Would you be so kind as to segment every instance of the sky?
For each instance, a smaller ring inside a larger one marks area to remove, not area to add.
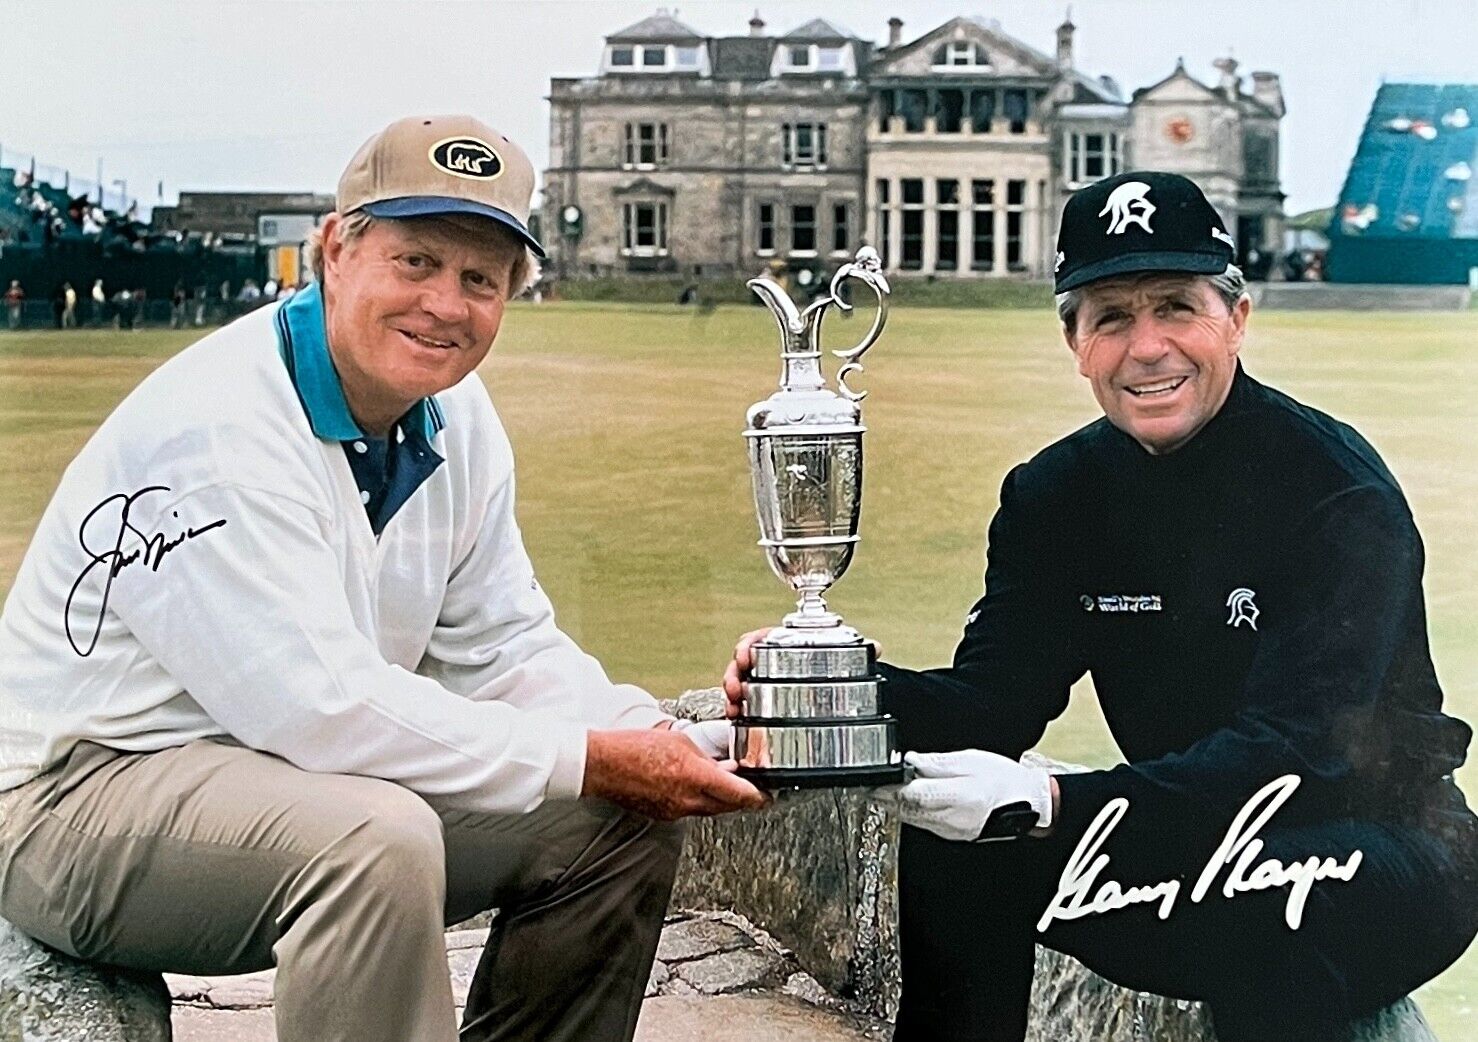
[[[10,165],[17,152],[91,182],[100,159],[111,199],[123,186],[147,207],[162,180],[167,202],[180,190],[332,191],[342,167],[364,139],[396,117],[416,113],[469,111],[524,145],[539,170],[547,164],[549,79],[595,74],[605,37],[656,11],[660,4],[633,0],[421,0],[417,2],[286,0],[163,2],[159,0],[0,0],[0,163]],[[1382,81],[1478,82],[1478,0],[1072,0],[1077,66],[1086,73],[1112,75],[1127,92],[1163,79],[1181,56],[1192,74],[1214,84],[1213,59],[1231,53],[1248,73],[1265,68],[1280,73],[1289,113],[1283,123],[1281,172],[1289,214],[1334,203],[1376,90]],[[759,0],[668,3],[679,19],[706,35],[743,35],[756,7],[771,32],[782,33],[818,16],[831,20],[865,39],[885,42],[888,17],[902,17],[907,41],[960,14],[996,18],[1007,33],[1050,54],[1066,0]]]

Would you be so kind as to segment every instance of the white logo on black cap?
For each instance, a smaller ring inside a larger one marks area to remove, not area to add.
[[[431,161],[438,169],[455,176],[476,180],[491,180],[502,174],[503,166],[501,158],[491,146],[477,138],[469,137],[455,137],[440,141],[431,147],[428,154]]]
[[[1226,232],[1212,225],[1211,232],[1212,237],[1225,243],[1234,250],[1236,247],[1234,239]]]
[[[1065,253],[1059,250],[1056,254],[1054,273],[1060,271],[1065,261]]]
[[[1143,182],[1134,181],[1121,184],[1112,192],[1098,216],[1111,216],[1106,234],[1123,234],[1130,224],[1137,224],[1147,233],[1154,234],[1148,220],[1156,211],[1156,207],[1146,198],[1151,186]]]

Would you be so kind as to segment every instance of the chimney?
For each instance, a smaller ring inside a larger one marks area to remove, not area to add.
[[[1065,72],[1071,70],[1073,66],[1073,36],[1076,26],[1071,22],[1070,7],[1064,21],[1056,30],[1056,56],[1058,68]]]
[[[757,9],[749,22],[750,34],[751,37],[762,37],[764,34],[765,24]]]
[[[1215,60],[1212,65],[1221,72],[1219,88],[1229,101],[1235,102],[1240,95],[1240,78],[1236,72],[1239,64],[1234,57],[1229,56]]]
[[[895,48],[899,46],[901,42],[901,34],[903,23],[901,18],[895,16],[888,19],[888,26],[889,30],[888,43],[888,48]]]
[[[1280,117],[1284,115],[1286,111],[1278,74],[1266,71],[1256,71],[1251,74],[1253,84],[1252,91],[1254,98],[1271,109]]]

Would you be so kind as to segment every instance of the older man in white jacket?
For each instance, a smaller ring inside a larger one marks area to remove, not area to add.
[[[441,934],[445,922],[500,908],[468,999],[461,1039],[630,1039],[682,842],[674,819],[762,805],[763,795],[725,769],[726,723],[683,731],[639,688],[617,685],[555,625],[515,526],[512,453],[475,368],[493,344],[507,299],[525,286],[538,245],[526,228],[534,171],[519,146],[467,116],[401,119],[367,142],[347,167],[313,259],[320,284],[217,332],[158,368],[106,420],[66,472],[21,567],[0,624],[0,915],[48,944],[90,960],[202,974],[276,968],[276,1019],[281,1042],[452,1042],[458,1035]]]

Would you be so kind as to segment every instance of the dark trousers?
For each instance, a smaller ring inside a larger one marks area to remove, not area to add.
[[[1056,919],[1040,934],[1036,927],[1088,822],[1074,818],[1076,829],[1046,838],[975,844],[949,842],[905,826],[900,849],[900,920],[903,994],[894,1042],[1020,1042],[1027,1029],[1035,943],[1071,955],[1105,978],[1131,989],[1209,1003],[1221,1042],[1342,1041],[1348,1023],[1388,1005],[1447,968],[1478,933],[1478,878],[1472,866],[1475,820],[1452,787],[1449,800],[1412,816],[1411,824],[1346,818],[1259,830],[1265,847],[1254,863],[1276,857],[1287,865],[1315,855],[1344,861],[1358,848],[1364,856],[1350,881],[1315,881],[1297,931],[1284,921],[1289,886],[1223,896],[1224,867],[1200,903],[1190,893],[1226,830],[1211,835],[1191,823],[1157,820],[1146,808],[1132,807],[1100,851],[1110,857],[1089,894],[1110,879],[1127,888],[1178,879],[1182,888],[1166,920],[1158,918],[1158,904],[1137,904],[1064,922]]]

